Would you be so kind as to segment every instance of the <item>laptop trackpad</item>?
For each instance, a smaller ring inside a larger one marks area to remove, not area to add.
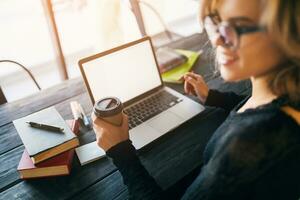
[[[158,115],[154,118],[147,122],[146,123],[153,128],[162,133],[165,133],[180,125],[180,124],[184,122],[184,119],[183,119],[176,115],[170,112],[166,111]]]

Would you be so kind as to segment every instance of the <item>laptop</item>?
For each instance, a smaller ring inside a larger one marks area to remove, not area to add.
[[[203,106],[178,92],[164,85],[162,81],[152,43],[150,37],[143,38],[104,52],[79,60],[80,69],[91,100],[93,104],[99,99],[110,96],[114,96],[120,99],[123,103],[125,112],[129,117],[129,135],[135,148],[139,149],[182,124],[204,110]]]

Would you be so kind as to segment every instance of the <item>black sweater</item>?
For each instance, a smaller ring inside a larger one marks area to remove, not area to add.
[[[250,199],[283,199],[285,200],[296,199],[300,198],[300,127],[295,120],[279,109],[288,103],[287,98],[279,98],[266,105],[260,106],[255,109],[248,109],[242,113],[237,113],[237,111],[246,101],[250,97],[245,97],[239,96],[233,93],[222,93],[211,89],[205,105],[220,107],[229,112],[229,115],[222,125],[217,129],[207,144],[204,154],[204,164],[200,173],[186,191],[181,199],[190,199],[211,200],[228,199],[232,200],[239,199],[245,200]],[[168,194],[162,190],[142,165],[130,140],[127,140],[109,149],[107,153],[122,174],[124,183],[128,188],[130,199],[168,199]]]

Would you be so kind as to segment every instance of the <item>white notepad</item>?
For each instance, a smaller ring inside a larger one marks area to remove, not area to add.
[[[82,166],[86,164],[90,163],[103,157],[106,155],[105,151],[103,150],[98,146],[96,141],[85,145],[83,145],[75,149],[77,155]]]

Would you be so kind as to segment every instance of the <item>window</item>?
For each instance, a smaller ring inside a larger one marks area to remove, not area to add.
[[[198,11],[199,7],[197,1],[189,0],[175,0],[177,1],[171,0],[140,0],[140,5],[142,13],[144,18],[146,29],[148,34],[153,35],[158,33],[164,31],[164,26],[163,28],[162,23],[159,19],[159,17],[155,14],[155,10],[159,14],[169,30],[174,33],[184,36],[190,35],[196,32],[199,32],[200,30],[198,22]]]
[[[61,60],[66,64],[68,76],[71,78],[80,76],[78,64],[78,60],[82,58],[140,38],[141,34],[138,27],[135,16],[131,9],[130,0],[30,0],[23,1],[16,0],[2,0],[0,3],[1,36],[0,41],[0,59],[10,59],[21,63],[30,69],[43,89],[50,87],[62,81],[61,70]],[[166,28],[180,37],[188,35],[198,31],[197,15],[198,9],[197,1],[193,0],[140,0],[139,3],[146,28],[147,34],[152,35],[162,32]],[[0,85],[3,90],[8,101],[12,101],[38,91],[28,75],[15,65],[7,63],[0,63]],[[50,2],[50,6],[54,16],[55,23],[51,24],[51,18],[47,9],[46,2]],[[62,55],[57,54],[57,42],[61,47]],[[53,36],[53,27],[56,27],[58,39]],[[163,23],[166,27],[162,26]]]
[[[58,29],[65,58],[68,68],[69,77],[75,77],[80,75],[79,73],[78,60],[82,58],[122,44],[129,41],[135,40],[141,37],[141,35],[137,27],[134,16],[130,9],[130,6],[125,1],[115,0],[63,0],[54,0],[53,5]]]
[[[0,3],[0,19],[1,23],[0,52],[1,52],[0,59],[9,59],[17,61],[30,68],[33,72],[41,86],[45,88],[50,86],[49,81],[45,80],[45,76],[36,76],[39,74],[43,74],[47,73],[53,80],[52,83],[55,84],[59,82],[58,75],[50,69],[56,66],[55,56],[44,13],[43,7],[41,1],[31,0],[22,1],[16,0],[2,0]],[[8,101],[20,98],[33,92],[37,91],[35,85],[27,78],[27,74],[22,71],[19,67],[13,64],[4,63],[0,63],[0,84]],[[49,70],[52,74],[48,74]],[[28,90],[29,87],[32,90]]]

